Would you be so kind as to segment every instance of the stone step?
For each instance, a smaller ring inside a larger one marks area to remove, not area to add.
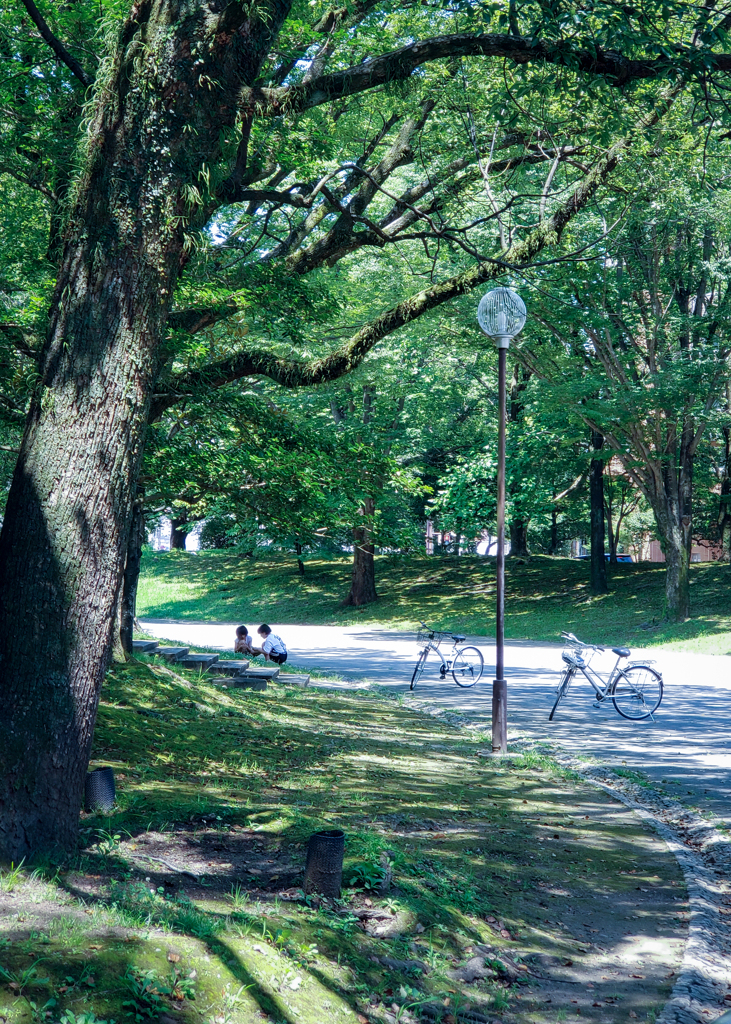
[[[305,688],[309,686],[310,679],[310,675],[282,673],[278,677],[277,682],[286,685],[292,685]]]
[[[132,645],[133,652],[142,653],[149,653],[155,650],[159,645],[159,641],[147,640],[133,640]]]
[[[176,665],[187,668],[202,671],[206,671],[213,664],[219,660],[219,656],[215,654],[194,653],[183,656],[176,659]]]
[[[254,678],[248,679],[244,676],[229,677],[219,678],[212,682],[213,685],[224,689],[228,688],[233,689],[249,689],[257,691],[265,691],[267,688],[267,680]]]
[[[189,647],[159,647],[155,650],[155,654],[162,656],[165,660],[173,662],[177,661],[180,658],[189,654]]]
[[[279,667],[258,667],[254,666],[247,669],[242,675],[243,678],[252,679],[258,679],[271,680],[275,679],[280,675],[280,671]]]
[[[267,678],[249,678],[245,675],[233,677],[232,684],[233,688],[251,689],[257,691],[265,691],[267,688]]]
[[[250,662],[243,660],[224,660],[216,662],[209,666],[208,671],[214,674],[227,674],[238,675],[248,670]]]

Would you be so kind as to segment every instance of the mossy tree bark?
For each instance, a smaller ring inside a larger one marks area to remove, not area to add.
[[[84,167],[70,212],[48,334],[39,365],[39,378],[10,492],[0,544],[0,660],[3,671],[3,716],[0,728],[0,858],[18,860],[41,849],[74,845],[101,684],[110,654],[115,611],[127,549],[130,518],[145,429],[172,292],[185,261],[184,224],[195,218],[188,201],[204,170],[220,161],[223,130],[236,130],[240,89],[253,83],[289,4],[266,1],[247,13],[243,5],[155,0],[136,5],[120,36],[115,58],[105,81],[98,84]]]

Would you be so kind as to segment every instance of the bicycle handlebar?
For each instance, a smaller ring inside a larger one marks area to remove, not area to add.
[[[592,649],[603,653],[606,649],[604,646],[589,644],[579,640],[573,633],[562,631],[561,636],[564,639],[569,641],[573,645],[575,645],[584,649]]]
[[[453,640],[456,635],[450,632],[437,630],[423,622],[420,623],[421,628],[429,633],[432,637],[449,638]]]

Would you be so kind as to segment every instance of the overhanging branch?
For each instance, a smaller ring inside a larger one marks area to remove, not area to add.
[[[278,357],[269,352],[253,349],[243,350],[215,364],[174,375],[161,383],[166,390],[155,395],[149,419],[153,420],[180,400],[249,376],[266,376],[283,386],[291,388],[315,385],[336,379],[355,369],[380,340],[446,302],[502,275],[507,270],[528,268],[546,245],[558,242],[567,225],[591,200],[599,187],[609,176],[629,149],[634,135],[654,126],[672,105],[683,86],[679,82],[665,93],[653,110],[636,125],[633,135],[624,138],[610,147],[574,190],[568,200],[559,206],[548,220],[539,225],[521,242],[514,244],[502,254],[412,296],[379,316],[356,332],[344,345],[324,358],[307,363]]]
[[[429,62],[445,58],[476,56],[505,58],[517,64],[549,63],[603,78],[619,87],[632,81],[657,78],[671,70],[688,74],[697,66],[703,70],[731,70],[731,54],[714,54],[678,46],[667,56],[633,60],[616,51],[577,50],[567,41],[548,42],[510,35],[457,33],[430,38],[366,60],[359,65],[296,85],[273,88],[252,87],[242,90],[241,101],[244,111],[257,116],[273,116],[304,111],[333,100],[363,92],[387,83],[406,80],[419,67]]]
[[[53,33],[45,20],[32,0],[22,0],[23,4],[45,42],[49,45],[59,60],[67,66],[81,83],[87,87],[92,84],[92,80],[87,74],[79,63],[67,50],[61,42]]]

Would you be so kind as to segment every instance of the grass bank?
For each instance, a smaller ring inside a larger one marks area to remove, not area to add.
[[[224,552],[189,552],[145,553],[138,600],[138,614],[143,617],[215,621],[274,621],[291,623],[344,625],[376,622],[402,628],[414,628],[422,619],[434,625],[488,635],[494,630],[495,560],[476,557],[380,556],[376,566],[379,602],[357,610],[341,605],[349,587],[350,559],[308,560],[304,578],[299,575],[292,560],[264,554],[253,560]],[[715,562],[691,566],[693,619],[680,625],[664,622],[665,566],[649,563],[621,564],[611,570],[611,593],[596,599],[589,594],[589,564],[585,561],[536,555],[526,562],[508,559],[506,574],[506,636],[514,639],[557,640],[562,629],[601,644],[665,645],[701,653],[731,654],[731,568]]]
[[[686,935],[684,889],[675,859],[643,822],[602,793],[564,775],[538,751],[495,761],[478,756],[485,739],[366,692],[345,694],[280,686],[263,693],[218,689],[213,683],[152,663],[132,662],[109,673],[95,737],[95,762],[115,767],[119,807],[108,817],[84,815],[84,847],[73,863],[30,876],[20,869],[0,873],[0,1018],[9,1024],[144,1024],[236,1024],[413,1023],[417,1021],[554,1024],[577,1014],[590,1021],[654,1020],[671,988]],[[342,827],[347,835],[343,899],[337,902],[302,897],[306,838],[322,826]]]

